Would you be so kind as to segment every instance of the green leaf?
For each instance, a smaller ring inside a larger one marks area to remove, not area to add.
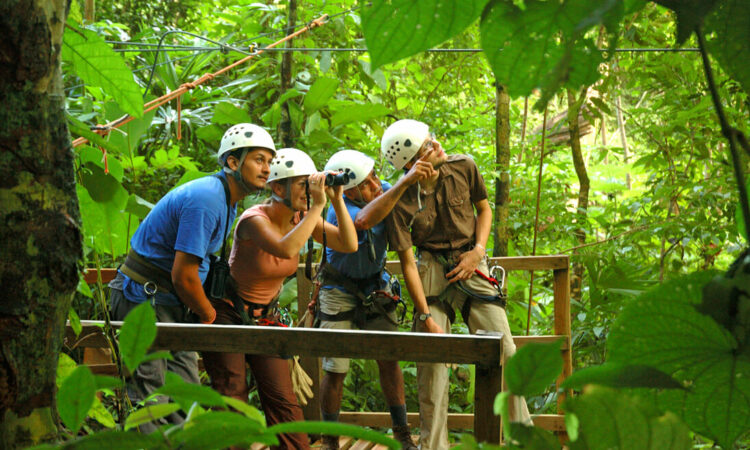
[[[584,37],[586,31],[599,24],[605,24],[612,44],[616,41],[617,28],[624,9],[622,2],[617,0],[573,0],[565,2],[548,2],[532,0],[524,2],[525,10],[508,2],[492,2],[483,14],[480,26],[482,47],[485,55],[499,83],[505,85],[512,96],[527,96],[536,88],[541,88],[542,96],[535,106],[541,110],[550,98],[563,86],[574,89],[591,84],[598,79],[597,67],[603,60],[593,41]]]
[[[149,405],[137,410],[128,416],[125,425],[125,429],[128,430],[138,426],[167,416],[181,409],[179,404],[174,403],[161,403],[157,404]]]
[[[657,3],[674,11],[677,17],[677,33],[676,40],[680,46],[702,22],[705,17],[717,4],[718,0],[653,0]]]
[[[84,145],[78,148],[80,161],[82,166],[93,165],[100,167],[103,171],[106,168],[109,174],[115,178],[118,182],[122,182],[124,171],[120,161],[111,154],[106,154],[106,165],[105,162],[105,156],[102,151],[89,145]]]
[[[89,368],[85,366],[79,366],[63,381],[57,394],[57,406],[60,417],[65,425],[70,429],[73,434],[78,432],[93,403],[96,392],[96,387],[94,378]]]
[[[69,28],[65,28],[61,58],[72,65],[77,75],[89,85],[100,87],[118,103],[126,113],[138,118],[143,116],[143,101],[140,89],[134,80],[133,75],[121,57],[95,32],[91,30],[77,27],[74,22],[68,21]]]
[[[303,104],[306,114],[311,114],[326,105],[328,101],[335,93],[339,85],[339,81],[331,78],[321,77],[314,82],[305,96]]]
[[[88,416],[92,418],[98,422],[102,425],[108,428],[113,428],[117,425],[112,414],[102,403],[99,398],[95,396],[94,399],[94,403],[88,412]]]
[[[119,197],[115,197],[110,203],[100,203],[93,200],[84,186],[76,185],[84,232],[84,243],[102,254],[110,254],[114,260],[124,254],[128,245],[128,240],[137,227],[138,219],[128,214],[122,214],[122,208],[119,204]],[[127,202],[127,194],[123,199]]]
[[[212,174],[208,172],[194,171],[186,171],[183,175],[178,181],[173,188],[175,188],[190,181],[207,176]]]
[[[582,449],[591,450],[620,448],[621,449],[687,450],[693,448],[688,428],[674,415],[670,413],[662,415],[657,411],[620,391],[596,386],[591,388],[583,395],[569,399],[565,404],[566,414],[574,414],[579,420],[578,439],[570,443],[571,450]]]
[[[134,194],[131,194],[128,201],[125,211],[130,213],[137,217],[141,218],[145,218],[148,213],[152,210],[155,205]]]
[[[77,364],[71,357],[64,353],[59,353],[58,365],[56,375],[56,385],[58,389],[62,386],[63,381],[78,367]]]
[[[277,439],[270,433],[263,429],[262,425],[254,420],[237,413],[222,411],[212,411],[200,415],[191,420],[184,429],[170,436],[174,442],[179,444],[179,448],[187,449],[226,448],[234,445],[261,442],[271,445],[278,445]]]
[[[79,276],[79,282],[76,289],[78,293],[83,295],[89,298],[93,298],[93,294],[91,289],[85,281],[83,277],[83,272]],[[75,329],[79,324],[80,326],[80,318],[78,318],[76,312],[76,318],[79,322],[78,325],[72,324]],[[78,335],[80,331],[76,331],[76,335]],[[72,320],[69,316],[69,320]]]
[[[147,302],[144,302],[129,312],[125,319],[120,331],[119,340],[120,351],[124,362],[129,370],[133,373],[143,359],[147,351],[152,344],[157,334],[156,321],[156,315],[151,305]]]
[[[129,450],[141,448],[143,449],[152,448],[162,439],[161,434],[157,433],[150,434],[143,434],[138,432],[116,431],[103,431],[68,442],[63,448],[67,449],[84,450],[99,450],[103,449],[112,450]]]
[[[370,6],[361,8],[362,29],[371,58],[373,71],[381,66],[418,53],[440,43],[461,32],[480,15],[487,0],[422,0],[418,1],[408,0],[373,0]]]
[[[115,130],[111,131],[107,139],[113,144],[122,149],[124,154],[131,155],[135,152],[141,139],[148,131],[156,114],[157,109],[144,113],[143,117],[134,119],[120,126]],[[113,121],[123,116],[125,113],[116,102],[108,102],[104,105],[105,109],[105,118],[109,121]]]
[[[170,397],[175,402],[180,404],[185,411],[194,403],[198,403],[205,406],[220,407],[226,407],[225,403],[221,395],[209,387],[185,382],[180,376],[168,371],[165,377],[165,383],[153,393]]]
[[[256,421],[264,427],[266,426],[266,422],[265,417],[258,409],[252,406],[247,403],[232,397],[222,396],[225,403],[230,407],[238,411],[243,414],[247,417]]]
[[[212,122],[216,124],[228,124],[249,123],[253,122],[248,113],[244,110],[239,108],[228,102],[224,101],[217,104],[214,109],[214,113],[212,117]]]
[[[116,388],[121,386],[121,381],[119,378],[111,377],[112,376],[95,375],[94,378],[97,391],[98,390],[109,389]]]
[[[401,448],[400,443],[378,432],[366,429],[358,426],[333,422],[306,421],[304,422],[289,422],[277,424],[267,428],[266,432],[275,434],[290,433],[319,433],[328,435],[343,436],[348,436],[378,444],[382,444],[392,449],[397,450]]]
[[[689,384],[689,391],[671,391],[660,395],[660,403],[682,417],[692,430],[719,442],[724,448],[731,448],[735,440],[750,427],[750,361],[739,351],[737,342],[730,332],[710,317],[699,312],[695,308],[701,301],[703,286],[717,273],[713,272],[699,272],[670,281],[649,291],[625,307],[614,324],[607,343],[609,362],[650,366],[669,374],[680,382]]]
[[[389,108],[381,104],[371,103],[373,104],[359,104],[348,106],[336,112],[331,119],[331,128],[353,122],[365,121],[385,115],[391,112]]]
[[[750,3],[744,0],[726,0],[719,3],[718,8],[706,17],[706,33],[715,32],[715,37],[710,36],[707,40],[707,46],[711,53],[715,57],[726,73],[738,81],[746,93],[750,93],[750,64],[746,64],[750,57]]]
[[[594,384],[618,388],[637,388],[641,387],[671,389],[683,389],[682,385],[666,373],[648,366],[611,363],[605,363],[604,365],[585,368],[576,372],[566,379],[562,386],[566,389],[579,389],[588,384]]]
[[[522,444],[520,448],[532,450],[560,450],[560,445],[558,438],[551,432],[537,427],[525,425],[521,423],[514,422],[510,424],[513,440]]]
[[[88,162],[82,169],[82,183],[93,200],[100,203],[106,203],[123,198],[127,198],[127,192],[112,174],[105,173],[103,169],[97,165]]]
[[[513,394],[528,397],[542,393],[561,373],[563,365],[560,340],[550,343],[536,343],[528,344],[521,348],[506,362],[504,374],[508,388]]]
[[[71,327],[77,338],[79,336],[82,330],[82,326],[81,323],[80,318],[77,313],[73,307],[70,307],[68,314],[68,318]],[[80,284],[80,279],[79,282]]]
[[[69,115],[67,116],[68,122],[68,127],[71,134],[75,134],[85,138],[91,143],[99,147],[106,149],[108,152],[116,154],[122,153],[123,148],[119,147],[116,143],[112,143],[98,134],[90,130],[89,126]]]
[[[504,431],[506,439],[512,439],[512,430],[511,426],[509,400],[511,396],[511,393],[507,391],[502,391],[496,395],[493,405],[493,413],[501,417]]]
[[[151,353],[145,355],[141,361],[141,363],[159,359],[173,360],[173,356],[169,351],[163,350],[164,351],[159,351]]]

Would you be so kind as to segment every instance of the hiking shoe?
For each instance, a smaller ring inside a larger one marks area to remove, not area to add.
[[[322,444],[320,448],[322,450],[339,450],[339,436],[322,435]]]
[[[413,443],[410,429],[408,425],[398,426],[393,427],[393,431],[394,439],[400,442],[403,450],[418,450],[418,447]]]

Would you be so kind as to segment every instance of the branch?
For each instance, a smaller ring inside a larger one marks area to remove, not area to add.
[[[707,52],[705,38],[701,27],[699,24],[695,30],[697,36],[707,82],[718,118],[721,126],[722,134],[726,137],[729,142],[730,151],[732,158],[734,172],[738,187],[742,213],[745,226],[745,234],[746,242],[750,244],[750,204],[748,204],[748,196],[741,165],[740,155],[736,145],[738,131],[730,126],[725,115],[714,79]]]

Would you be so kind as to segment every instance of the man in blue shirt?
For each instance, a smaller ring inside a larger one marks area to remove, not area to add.
[[[182,323],[190,322],[190,311],[197,316],[201,323],[210,324],[215,320],[216,313],[203,289],[209,267],[209,256],[219,250],[235,217],[237,202],[249,194],[263,189],[270,172],[269,165],[276,151],[271,135],[261,127],[251,124],[238,124],[228,129],[224,135],[217,156],[222,168],[221,172],[189,182],[171,191],[160,200],[139,226],[131,240],[131,250],[117,277],[110,283],[111,291],[110,305],[112,320],[123,320],[130,311],[145,301],[150,301],[154,307],[158,322]],[[178,374],[187,382],[199,384],[196,352],[172,351],[173,360],[158,359],[141,364],[133,375],[127,392],[134,403],[143,400],[162,385],[167,370]],[[179,414],[173,414],[166,419],[140,426],[141,431],[148,432],[155,430],[156,426],[167,422],[179,423],[184,420]]]
[[[321,328],[398,331],[394,297],[400,294],[393,289],[399,283],[384,270],[387,246],[385,224],[382,220],[407,187],[431,175],[433,171],[431,164],[420,161],[393,186],[379,179],[374,170],[374,161],[362,153],[354,150],[344,150],[333,155],[324,169],[349,173],[350,182],[344,186],[345,204],[358,232],[358,251],[354,253],[342,253],[326,248],[327,263],[322,270],[322,286],[318,299]],[[415,449],[407,422],[403,377],[398,361],[377,361],[380,373],[381,386],[391,413],[394,435],[404,449]],[[345,358],[323,358],[324,377],[321,382],[321,404],[323,420],[337,422],[343,393],[343,383],[349,367],[349,360]],[[323,449],[338,449],[338,437],[323,436]],[[329,208],[327,222],[337,224],[335,212]]]

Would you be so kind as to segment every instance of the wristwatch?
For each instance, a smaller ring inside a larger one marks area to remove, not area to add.
[[[432,317],[430,313],[420,313],[417,317],[419,321],[425,322],[428,318]]]

